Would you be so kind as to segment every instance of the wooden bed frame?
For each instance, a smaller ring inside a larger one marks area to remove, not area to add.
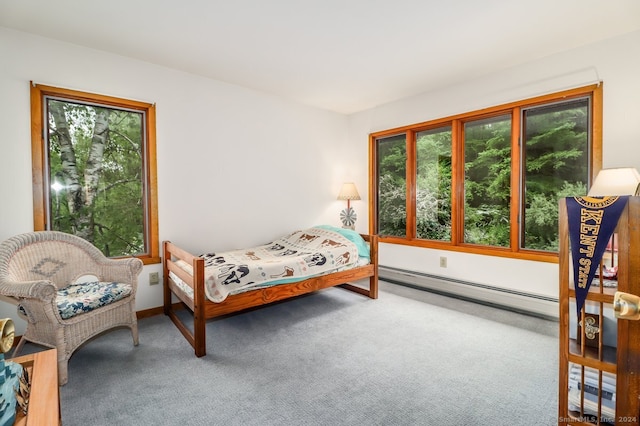
[[[377,299],[378,295],[378,235],[361,235],[370,245],[370,264],[351,269],[320,276],[289,284],[282,284],[228,296],[222,303],[214,303],[206,298],[204,287],[204,259],[189,253],[169,241],[163,242],[163,264],[164,310],[194,349],[196,357],[206,356],[206,342],[205,323],[209,319],[290,298],[330,287],[337,286]],[[189,328],[176,314],[176,310],[186,306],[193,314],[193,333]],[[186,294],[169,276],[170,271],[177,275],[182,281],[193,289],[194,298]],[[175,264],[180,259],[192,265],[194,274],[190,275]],[[348,282],[369,278],[369,289]],[[181,302],[172,303],[172,295],[176,296]]]

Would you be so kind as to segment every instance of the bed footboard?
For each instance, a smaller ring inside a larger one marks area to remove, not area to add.
[[[369,289],[351,284],[347,282],[339,285],[341,287],[369,297],[373,299],[378,299],[378,236],[376,235],[361,234],[364,240],[369,243],[370,253],[370,266],[372,266],[370,273],[371,274],[366,276],[369,278]]]
[[[163,244],[163,268],[164,312],[172,321],[181,332],[194,349],[196,357],[206,356],[205,311],[205,305],[206,299],[204,291],[204,259],[193,255],[166,240]],[[194,320],[193,325],[193,331],[179,318],[175,311],[176,307],[172,301],[172,294],[176,295],[180,301],[192,311]],[[184,284],[190,287],[193,293],[193,298],[189,295],[170,278],[169,271],[174,273],[182,280]],[[193,275],[189,274],[175,264],[176,260],[182,260],[192,265]]]

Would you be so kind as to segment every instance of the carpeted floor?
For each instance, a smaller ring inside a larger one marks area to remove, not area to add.
[[[165,315],[140,320],[140,345],[134,348],[128,330],[116,330],[93,340],[76,352],[69,363],[69,383],[61,389],[61,407],[64,425],[401,425],[557,425],[558,354],[557,323],[384,283],[378,301],[336,288],[226,318],[207,322],[207,356],[196,359],[190,346]]]

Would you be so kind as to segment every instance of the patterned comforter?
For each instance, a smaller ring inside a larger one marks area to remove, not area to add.
[[[366,245],[359,235],[351,231],[326,226],[324,227],[315,227],[295,232],[267,244],[247,249],[200,255],[205,259],[205,292],[208,299],[218,303],[224,301],[229,294],[242,292],[279,283],[299,281],[303,279],[355,266]],[[185,262],[177,261],[180,267],[191,273],[191,266]]]

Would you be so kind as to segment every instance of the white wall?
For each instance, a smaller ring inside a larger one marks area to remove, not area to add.
[[[640,31],[631,34],[590,45],[487,76],[479,76],[473,81],[381,106],[350,117],[350,137],[354,145],[367,139],[369,133],[426,121],[588,84],[598,80],[603,80],[603,167],[631,166],[640,169],[640,128],[638,124],[640,115],[640,56],[636,54],[640,45]],[[380,253],[380,264],[384,265],[552,297],[558,297],[558,275],[557,264],[509,259],[403,246],[383,244]],[[448,257],[448,267],[442,269],[439,265],[439,256]]]
[[[415,123],[555,91],[601,79],[604,83],[604,167],[640,166],[640,125],[640,103],[636,98],[640,91],[640,56],[633,54],[640,43],[640,32],[588,46],[455,86],[392,103],[347,117],[291,103],[278,98],[228,84],[118,56],[10,30],[0,27],[0,146],[2,150],[0,157],[0,239],[33,229],[30,136],[29,80],[37,83],[157,103],[157,132],[160,240],[171,240],[195,252],[233,248],[262,242],[291,229],[321,223],[339,224],[338,211],[345,206],[335,198],[343,180],[355,180],[363,200],[352,203],[359,216],[357,230],[367,231],[368,133]],[[380,264],[556,297],[558,265],[384,244],[381,248]],[[146,266],[140,281],[137,310],[146,309],[162,305],[161,287],[148,285],[148,272],[161,270],[159,265]],[[14,307],[0,301],[0,317],[16,317]],[[448,268],[439,268],[439,256],[448,257]],[[19,335],[23,329],[22,321],[16,321]]]
[[[29,82],[156,103],[160,239],[173,241],[194,252],[226,249],[266,242],[291,230],[320,223],[339,225],[339,212],[344,203],[335,200],[343,180],[354,180],[365,190],[367,179],[367,142],[362,140],[363,149],[354,149],[348,145],[348,117],[295,104],[273,96],[142,62],[7,29],[0,27],[0,149],[0,241],[20,232],[33,231],[32,199]],[[160,265],[146,266],[141,276],[137,302],[137,310],[162,306],[162,287],[148,285],[148,272],[161,270]],[[13,306],[0,301],[0,317],[17,318]],[[23,321],[16,321],[19,335],[23,329]]]

